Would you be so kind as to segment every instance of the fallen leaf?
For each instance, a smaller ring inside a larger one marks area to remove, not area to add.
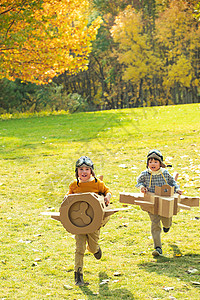
[[[106,284],[111,280],[107,279],[104,279],[104,281],[103,279],[101,283],[100,281],[100,285]]]
[[[190,267],[189,268],[187,271],[188,274],[193,274],[191,275],[199,274],[199,271],[197,269]]]
[[[163,287],[164,290],[168,292],[171,290],[174,290],[174,287]]]
[[[121,276],[121,273],[120,272],[116,272],[112,275],[117,276]]]
[[[36,249],[32,249],[33,252],[40,252],[40,250]]]
[[[124,164],[120,164],[119,167],[124,168],[129,168]]]
[[[68,290],[72,290],[74,288],[72,286],[68,285],[63,285],[64,289]]]
[[[200,285],[200,282],[199,282],[193,281],[195,282],[190,282],[194,285]]]
[[[29,240],[25,240],[21,239],[17,242],[23,243],[27,243],[26,244],[33,242]]]
[[[41,258],[37,258],[33,261],[37,262],[41,262]]]

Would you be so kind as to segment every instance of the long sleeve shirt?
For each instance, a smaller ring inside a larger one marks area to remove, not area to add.
[[[108,194],[112,195],[109,189],[104,183],[104,182],[99,179],[98,178],[96,183],[95,180],[95,178],[92,178],[92,180],[87,182],[79,181],[78,185],[77,186],[77,182],[75,179],[69,186],[69,190],[67,194],[83,193],[92,192],[96,193],[97,194],[101,194],[105,196]]]
[[[155,186],[159,186],[160,187],[166,184],[170,185],[172,188],[173,186],[175,187],[174,191],[176,192],[179,190],[179,186],[178,185],[174,179],[166,169],[162,168],[161,168],[157,171],[152,171],[149,169],[146,170],[142,172],[141,173],[137,179],[137,183],[136,187],[141,188],[141,187],[145,187],[149,190],[147,191],[154,193],[155,191]]]

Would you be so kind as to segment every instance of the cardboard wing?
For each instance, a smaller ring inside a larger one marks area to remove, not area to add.
[[[181,198],[180,203],[186,205],[190,206],[191,207],[198,207],[199,205],[199,197],[193,197],[185,196],[181,195]]]
[[[141,193],[120,193],[120,203],[122,203],[138,205],[144,210],[153,213],[151,214],[156,214],[157,206],[157,199],[155,198],[153,193],[146,193],[145,195]]]

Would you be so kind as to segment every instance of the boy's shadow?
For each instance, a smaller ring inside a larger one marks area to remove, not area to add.
[[[190,275],[188,271],[190,268],[194,268],[199,269],[200,256],[199,254],[189,253],[185,255],[182,254],[179,248],[176,244],[171,244],[170,246],[173,250],[174,254],[171,258],[163,256],[159,256],[156,258],[156,262],[152,262],[144,263],[140,264],[139,267],[144,269],[151,273],[151,272],[155,272],[160,275],[166,274],[169,277],[173,277],[178,278],[183,281],[187,281],[187,282],[191,280],[191,273]],[[188,279],[187,277],[188,274]]]
[[[134,298],[133,294],[131,292],[124,288],[120,289],[109,290],[109,280],[107,283],[106,280],[108,279],[108,275],[104,272],[100,272],[99,275],[99,293],[97,294],[93,293],[88,286],[81,286],[80,288],[84,294],[88,296],[88,299],[92,299],[93,300],[95,296],[95,299],[110,299],[111,296],[112,298],[113,299],[128,299],[133,300]]]

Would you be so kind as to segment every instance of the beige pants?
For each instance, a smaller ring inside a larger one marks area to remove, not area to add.
[[[153,239],[154,244],[154,248],[158,247],[162,248],[161,239],[161,232],[162,230],[161,225],[161,221],[163,225],[163,227],[169,228],[172,224],[172,217],[168,218],[157,215],[154,215],[149,212],[149,216],[151,220],[151,232]]]
[[[86,248],[86,242],[88,245],[87,247],[88,251],[89,251],[94,254],[95,253],[99,250],[98,240],[99,240],[100,233],[100,229],[92,233],[88,234],[79,234],[75,235],[76,244],[75,259],[75,272],[79,271],[78,270],[82,272],[83,268],[83,261],[84,255]],[[79,269],[80,268],[82,269]]]
[[[100,227],[99,229],[92,233],[86,234],[79,234],[75,235],[76,244],[75,257],[75,271],[76,273],[79,268],[81,268],[81,273],[83,269],[83,261],[84,255],[86,248],[86,243],[88,244],[87,247],[88,251],[94,254],[95,253],[99,250],[99,246],[98,244],[100,233]],[[110,217],[109,215],[108,217],[106,217],[102,220],[101,227],[105,226],[105,224],[109,221]]]

